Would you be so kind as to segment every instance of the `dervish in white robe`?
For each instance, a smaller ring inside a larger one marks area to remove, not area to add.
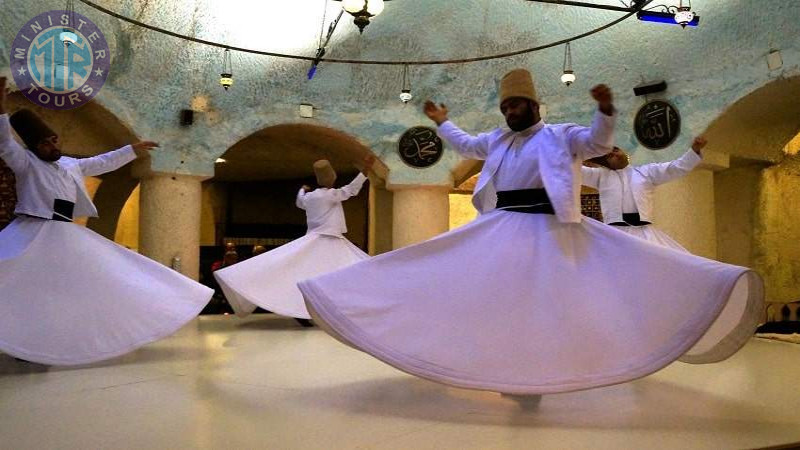
[[[653,198],[656,187],[686,175],[703,161],[699,153],[706,141],[699,137],[693,144],[693,148],[676,160],[666,162],[632,166],[627,163],[628,158],[624,151],[615,148],[610,154],[591,160],[600,167],[582,167],[583,185],[597,189],[600,196],[601,210],[604,222],[622,231],[659,245],[686,252],[687,250],[668,235],[652,224],[653,206]]]
[[[196,317],[213,295],[212,290],[152,260],[126,249],[82,226],[72,223],[73,217],[96,216],[97,212],[85,188],[83,177],[100,175],[117,169],[137,158],[132,145],[94,157],[82,159],[65,157],[52,161],[41,160],[32,150],[25,149],[12,138],[8,114],[1,114],[0,119],[0,156],[15,173],[18,201],[15,211],[18,217],[0,233],[0,351],[24,360],[51,365],[74,365],[91,363],[119,356],[170,335]],[[32,112],[24,110],[15,114],[14,127],[29,147],[37,146],[36,131],[50,130]],[[44,133],[50,144],[58,141],[54,133]]]
[[[342,188],[332,188],[336,175],[328,160],[316,161],[314,167],[320,187],[313,190],[305,186],[298,191],[295,205],[306,212],[308,230],[305,236],[275,249],[217,271],[213,273],[237,316],[244,317],[252,313],[257,306],[274,313],[299,319],[310,319],[301,293],[296,286],[299,281],[340,269],[367,258],[369,256],[343,236],[347,230],[342,202],[358,194],[367,178],[363,173],[359,173],[352,182]]]
[[[760,278],[750,270],[657,246],[580,215],[581,161],[611,152],[615,119],[610,90],[601,84],[592,91],[600,107],[590,128],[572,124],[546,124],[538,118],[538,103],[530,74],[522,68],[508,73],[501,81],[501,109],[511,129],[500,129],[473,137],[446,120],[447,109],[426,102],[425,113],[439,124],[439,135],[463,157],[486,160],[472,199],[481,215],[471,223],[418,244],[383,254],[344,269],[298,284],[316,324],[336,338],[403,371],[447,385],[525,395],[572,391],[626,382],[651,374],[680,358],[695,363],[717,362],[735,353],[755,331],[764,293]]]

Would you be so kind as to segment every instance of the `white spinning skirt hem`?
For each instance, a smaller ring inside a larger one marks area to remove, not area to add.
[[[299,281],[317,276],[346,267],[370,257],[344,237],[314,233],[309,233],[301,238],[260,255],[217,271],[214,274],[229,302],[238,316],[243,317],[253,312],[257,306],[277,314],[290,317],[309,319],[310,315],[306,309],[302,295],[296,286]]]
[[[644,226],[634,226],[622,227],[614,226],[614,228],[652,243],[665,247],[689,253],[684,247],[662,231],[652,225],[646,225]]]
[[[682,357],[689,362],[702,363],[723,360],[737,351],[754,332],[763,296],[761,280],[753,271],[647,243],[589,218],[578,224],[560,223],[554,216],[494,211],[464,226],[423,243],[397,250],[299,284],[313,318],[336,338],[406,372],[453,386],[518,394],[541,394],[579,390],[631,381],[654,372]]]
[[[119,356],[172,334],[197,316],[213,295],[212,290],[154,261],[124,248],[81,226],[70,223],[23,217],[15,219],[0,235],[0,351],[25,360],[50,365],[75,365],[91,363]]]

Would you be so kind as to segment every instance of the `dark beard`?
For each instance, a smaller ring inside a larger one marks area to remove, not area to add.
[[[532,112],[529,108],[525,115],[521,117],[516,121],[512,123],[512,122],[507,121],[507,124],[511,130],[517,132],[522,131],[529,128],[535,124],[533,110]]]

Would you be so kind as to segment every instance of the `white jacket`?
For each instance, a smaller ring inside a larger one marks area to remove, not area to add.
[[[691,149],[682,156],[676,160],[663,163],[655,163],[638,166],[629,166],[624,169],[616,171],[602,167],[598,168],[582,167],[583,184],[599,190],[602,215],[605,223],[622,222],[624,192],[632,193],[635,204],[642,221],[652,222],[653,198],[655,187],[683,176],[693,170],[703,159]],[[630,174],[630,186],[628,182],[628,170]]]
[[[73,218],[88,216],[96,217],[98,212],[85,188],[84,176],[95,176],[113,171],[136,159],[136,155],[131,145],[95,157],[79,159],[62,156],[56,163],[42,161],[31,151],[25,149],[12,138],[8,114],[0,115],[0,156],[13,171],[16,178],[17,202],[15,213],[50,219],[53,215],[53,208],[55,197],[52,187],[52,177],[59,172],[53,170],[54,164],[58,164],[75,183],[77,195],[75,199],[64,199],[75,203]]]
[[[608,153],[612,150],[614,139],[613,132],[616,120],[616,113],[610,117],[597,110],[591,128],[572,124],[547,125],[524,144],[541,146],[539,165],[544,186],[560,222],[576,223],[581,221],[580,200],[580,168],[583,160]],[[486,161],[473,194],[473,205],[482,214],[491,211],[496,207],[497,196],[493,178],[516,133],[510,130],[501,128],[474,137],[458,128],[449,120],[438,126],[438,135],[465,158],[477,159]]]
[[[296,206],[306,211],[308,229],[307,233],[313,233],[340,236],[347,232],[346,224],[342,202],[358,194],[367,178],[363,173],[359,173],[352,182],[345,186],[337,189],[319,188],[307,193],[302,189],[297,193]]]

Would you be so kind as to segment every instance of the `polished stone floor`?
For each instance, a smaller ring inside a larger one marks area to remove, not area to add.
[[[243,320],[232,317],[204,317],[193,322],[172,337],[107,363],[82,368],[49,368],[20,362],[0,353],[0,449],[198,449],[389,448],[393,449],[542,448],[644,449],[677,448],[756,448],[800,442],[800,345],[753,339],[743,351],[721,364],[694,367],[679,362],[652,376],[628,384],[582,392],[545,396],[538,405],[523,404],[495,393],[454,389],[412,377],[343,345],[316,329],[303,329],[291,319],[262,315]]]

